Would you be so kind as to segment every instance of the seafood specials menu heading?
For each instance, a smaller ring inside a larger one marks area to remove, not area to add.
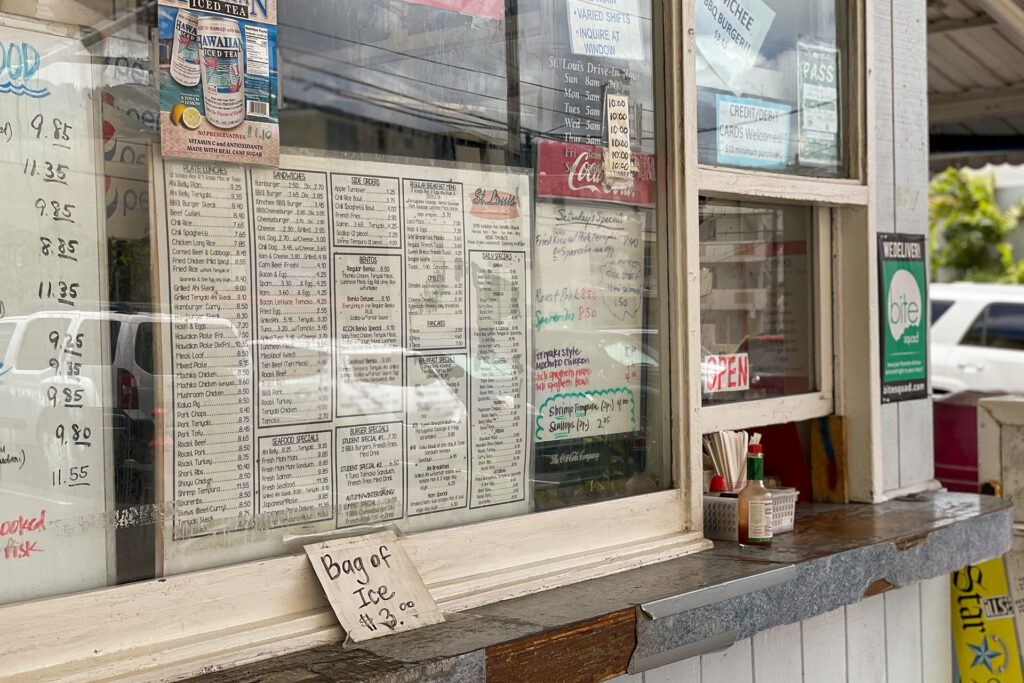
[[[520,172],[485,172],[340,159],[285,157],[280,170],[201,162],[158,161],[160,285],[170,323],[163,326],[164,404],[171,407],[165,423],[165,495],[175,509],[169,537],[185,547],[212,535],[243,532],[252,557],[274,530],[299,526],[311,531],[395,522],[408,531],[527,511],[528,458],[533,442],[529,379],[531,356],[530,176]],[[209,549],[196,561],[211,562]]]

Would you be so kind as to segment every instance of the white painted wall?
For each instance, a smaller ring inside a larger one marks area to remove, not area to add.
[[[737,642],[725,652],[696,657],[643,673],[613,679],[618,683],[866,683],[943,683],[953,680],[950,638],[949,577],[940,577],[885,593],[798,623],[774,628]]]
[[[874,14],[875,152],[873,160],[876,186],[874,207],[877,231],[928,235],[927,187],[929,178],[928,162],[927,53],[926,0],[874,0]],[[883,491],[916,487],[934,479],[932,415],[931,399],[882,405]]]

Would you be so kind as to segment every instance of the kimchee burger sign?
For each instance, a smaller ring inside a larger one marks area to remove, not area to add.
[[[606,182],[604,170],[604,151],[601,147],[544,140],[538,143],[538,160],[537,195],[544,197],[565,197],[611,201],[635,205],[654,205],[654,157],[648,154],[634,154],[635,168],[631,178],[625,181]]]

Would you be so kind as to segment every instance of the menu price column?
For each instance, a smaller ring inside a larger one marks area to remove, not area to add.
[[[264,427],[318,423],[330,420],[332,385],[330,351],[331,326],[328,299],[330,291],[330,258],[328,248],[327,174],[307,171],[254,169],[250,173],[256,260],[259,405],[259,425]]]
[[[480,369],[472,376],[471,391],[473,421],[472,438],[472,508],[525,500],[525,477],[528,449],[527,400],[526,253],[482,251],[470,253],[471,293],[472,302],[471,351]]]
[[[403,179],[403,189],[407,250],[406,260],[408,333],[409,345],[411,349],[447,349],[464,348],[466,343],[465,238],[462,183],[409,179]]]
[[[10,197],[12,213],[34,215],[38,228],[36,268],[23,270],[29,296],[23,297],[32,309],[72,313],[97,309],[102,299],[96,273],[99,263],[94,234],[90,235],[87,227],[95,217],[77,198],[94,194],[95,178],[83,172],[79,157],[90,148],[88,129],[43,111],[30,117],[19,111],[15,122],[7,127],[19,138],[21,179],[29,190]],[[51,325],[32,325],[27,328],[38,337],[22,340],[22,357],[29,358],[31,349],[46,350],[40,356],[53,371],[47,374],[43,389],[45,400],[38,419],[47,440],[32,446],[44,448],[51,465],[50,486],[67,492],[96,483],[102,487],[102,459],[89,467],[91,448],[96,441],[102,456],[102,414],[93,407],[105,404],[103,393],[104,377],[94,370],[101,368],[101,326],[84,324],[69,333],[68,317],[53,317]]]
[[[407,409],[409,491],[408,516],[463,508],[467,507],[469,456],[468,444],[467,375],[463,369],[467,360],[466,353],[407,357],[408,404]]]
[[[402,366],[403,340],[401,327],[402,277],[401,255],[397,254],[339,254],[334,255],[335,288],[334,293],[336,328],[337,376],[336,380],[337,416],[342,417],[402,411]]]
[[[245,198],[243,169],[234,166],[164,161],[168,239],[168,270],[170,279],[171,343],[171,367],[173,390],[174,539],[179,539],[250,527],[255,508],[253,391],[250,352],[252,336],[250,245]]]
[[[259,460],[260,480],[259,513],[269,517],[271,521],[263,525],[272,528],[286,527],[296,524],[328,520],[332,519],[331,432],[326,430],[264,437],[259,438],[260,454]]]

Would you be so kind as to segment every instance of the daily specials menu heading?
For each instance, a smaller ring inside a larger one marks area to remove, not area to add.
[[[160,284],[168,319],[162,342],[164,404],[172,407],[165,424],[166,495],[175,506],[169,540],[182,541],[222,533],[301,526],[316,530],[398,521],[408,530],[526,511],[528,459],[532,442],[528,383],[532,344],[528,326],[530,281],[530,188],[527,174],[486,172],[302,156],[282,158],[282,169],[245,168],[223,164],[158,161]]]

